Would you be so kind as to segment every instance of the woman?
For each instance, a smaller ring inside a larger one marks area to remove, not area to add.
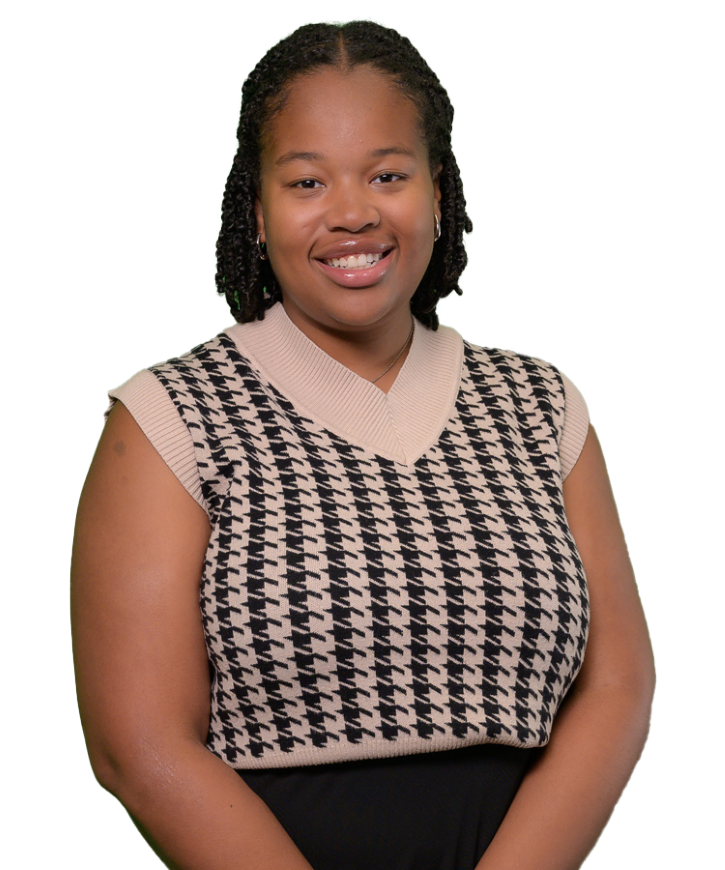
[[[645,741],[654,677],[649,642],[601,453],[576,388],[550,365],[517,354],[474,348],[437,323],[435,302],[455,289],[466,260],[461,236],[471,228],[449,139],[453,110],[438,80],[406,39],[375,24],[304,27],[270,51],[244,84],[238,153],[225,192],[217,281],[239,324],[184,357],[143,372],[118,390],[80,503],[73,566],[73,616],[79,699],[91,761],[101,783],[119,798],[169,867],[191,868],[450,868],[563,870],[580,866],[610,814]]]

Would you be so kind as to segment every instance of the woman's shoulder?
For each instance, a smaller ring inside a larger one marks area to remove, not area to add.
[[[213,384],[213,371],[219,368],[236,346],[225,330],[207,341],[197,345],[188,352],[140,370],[120,385],[108,391],[109,404],[105,413],[106,419],[115,404],[119,402],[124,405],[150,442],[194,499],[206,510],[192,433],[182,410],[189,407],[189,397],[204,392],[214,393],[213,386],[208,390],[203,387],[205,383]]]
[[[590,421],[588,407],[581,392],[569,377],[554,364],[535,356],[507,349],[482,346],[463,340],[464,358],[472,380],[479,386],[489,389],[497,387],[502,391],[515,395],[518,400],[529,398],[544,407],[554,426],[559,447],[563,480],[567,476],[578,459],[587,437]]]
[[[189,391],[194,391],[208,382],[213,393],[215,377],[221,372],[228,374],[233,371],[240,361],[245,362],[244,350],[235,331],[239,323],[225,329],[210,339],[194,346],[188,351],[163,361],[154,363],[136,373],[120,385],[109,390],[110,405],[106,413],[106,417],[116,400],[139,409],[156,408],[162,416],[169,416],[176,396],[182,396]]]
[[[535,356],[507,349],[480,347],[464,342],[472,357],[487,360],[502,376],[513,382],[520,381],[531,384],[533,388],[554,390],[563,396],[565,407],[575,406],[586,411],[586,403],[581,393],[570,378],[555,364]]]
[[[543,378],[555,385],[556,384],[563,386],[561,372],[559,368],[551,362],[532,355],[509,349],[480,345],[464,339],[463,344],[466,357],[472,364],[483,368],[483,372],[489,377],[494,373],[512,383],[522,380],[527,381],[538,378]]]

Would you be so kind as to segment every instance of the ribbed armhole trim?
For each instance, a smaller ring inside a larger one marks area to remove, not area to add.
[[[562,473],[562,480],[566,478],[576,463],[585,443],[589,427],[589,413],[584,399],[577,387],[562,373],[562,379],[565,391],[565,412],[564,423],[560,443],[560,457]]]
[[[117,399],[123,403],[159,454],[192,497],[209,514],[203,495],[192,438],[177,409],[167,392],[155,376],[149,370],[142,370],[120,386],[109,392],[110,405],[106,416]]]

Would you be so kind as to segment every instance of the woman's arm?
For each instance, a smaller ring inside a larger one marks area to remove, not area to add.
[[[168,867],[186,870],[312,870],[268,808],[232,769],[205,748],[210,706],[209,670],[199,609],[199,584],[209,532],[207,517],[180,484],[123,406],[118,403],[109,417],[80,500],[72,564],[72,626],[79,706],[91,762],[98,781],[121,801]]]
[[[599,443],[591,428],[581,456],[563,485],[567,517],[586,570],[591,600],[590,635],[583,667],[557,716],[550,741],[526,776],[496,836],[476,870],[575,870],[580,867],[605,825],[641,753],[647,735],[654,684],[654,667],[647,629]]]

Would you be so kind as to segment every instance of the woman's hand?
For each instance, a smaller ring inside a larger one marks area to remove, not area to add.
[[[584,664],[555,721],[552,738],[526,776],[496,836],[476,870],[575,870],[580,867],[607,821],[639,757],[647,735],[654,682],[653,659],[646,626],[601,450],[592,428],[581,455],[563,486],[567,517],[586,570],[591,602],[591,626]]]

